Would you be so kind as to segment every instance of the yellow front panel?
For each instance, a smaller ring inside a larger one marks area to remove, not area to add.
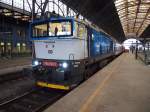
[[[50,84],[43,82],[37,82],[37,86],[38,85],[42,87],[45,87],[57,89],[68,90],[69,90],[69,86],[58,85],[54,84]]]

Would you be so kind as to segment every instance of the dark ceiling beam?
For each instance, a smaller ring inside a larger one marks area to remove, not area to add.
[[[129,32],[129,26],[128,21],[129,23],[128,16],[129,11],[128,8],[129,8],[128,5],[128,0],[126,0],[125,6],[127,7],[125,8],[126,12],[127,16],[126,14],[127,22],[127,32]]]
[[[101,21],[99,22],[99,26],[115,38],[121,42],[123,42],[125,39],[124,31],[123,31],[122,27],[118,14],[116,10],[115,5],[111,5],[110,6],[106,8],[102,13],[101,11],[101,15],[100,13],[98,18],[97,16],[97,20]],[[113,2],[111,3],[113,4]]]
[[[41,16],[44,17],[46,8],[49,1],[50,0],[45,0],[43,7],[41,11]]]
[[[27,3],[30,9],[30,11],[32,11],[31,4],[30,5],[29,0],[27,0]]]
[[[97,12],[93,15],[93,19],[94,18],[96,17],[97,18],[101,17],[98,15],[100,15],[104,12],[110,7],[111,7],[112,3],[112,1],[110,1],[104,6],[106,7],[104,7]],[[104,19],[105,19],[105,18],[104,17]]]
[[[139,0],[136,13],[135,19],[133,27],[133,32],[135,32],[135,25],[137,21],[139,10],[141,2],[141,0]]]
[[[59,0],[62,2],[72,9],[76,12],[77,12],[87,19],[95,24],[105,31],[107,33],[118,40],[118,41],[123,42],[125,38],[125,36],[121,25],[120,20],[118,16],[114,2],[114,0]],[[110,5],[107,4],[111,3],[110,4]],[[105,11],[100,11],[103,10]]]
[[[35,18],[35,8],[36,0],[32,0],[32,22]]]
[[[146,29],[147,30],[143,30],[145,31],[140,35],[140,38],[150,38],[150,24]]]
[[[144,23],[144,22],[149,14],[150,12],[150,7],[147,11],[147,12],[144,18],[143,19],[143,20],[136,33],[138,35],[140,30],[142,27]]]
[[[11,10],[13,13],[13,11],[16,12],[21,13],[27,15],[29,15],[30,17],[31,13],[32,12],[26,11],[24,9],[24,13],[22,13],[23,11],[23,10],[8,4],[1,2],[0,3],[0,8],[7,9],[7,10]]]
[[[83,4],[79,6],[79,12],[84,13],[82,12],[86,12],[86,6],[88,5],[89,1],[90,0],[86,0],[81,3],[79,4]]]

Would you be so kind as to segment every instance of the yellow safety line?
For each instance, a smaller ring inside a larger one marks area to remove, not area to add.
[[[112,71],[108,73],[106,78],[105,78],[101,84],[100,83],[98,87],[93,93],[87,100],[80,109],[79,112],[88,112],[90,107],[90,103],[91,105],[97,95],[101,93],[101,91],[106,84],[106,83],[111,77],[114,71],[113,70],[117,68],[117,67],[120,63],[122,61],[120,61],[115,65],[117,66],[114,66]]]

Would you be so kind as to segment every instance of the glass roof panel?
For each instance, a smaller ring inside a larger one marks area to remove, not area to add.
[[[115,3],[116,8],[118,12],[121,22],[122,26],[124,30],[125,35],[128,35],[129,33],[136,34],[137,37],[141,35],[139,34],[143,34],[142,33],[147,27],[150,23],[150,0],[116,0]]]
[[[150,3],[150,0],[141,0],[142,3]]]
[[[67,6],[59,0],[47,0],[49,1],[46,7],[45,12],[51,12],[55,11],[55,13],[65,17],[68,16],[74,16],[74,18],[76,14],[75,11],[73,11],[70,7],[69,9],[69,13],[67,16]],[[10,5],[14,5],[12,7],[18,8],[26,11],[29,13],[33,12],[32,11],[32,1],[34,0],[0,0],[0,2]],[[41,15],[41,10],[44,5],[45,0],[36,0],[35,7],[35,13],[39,15]],[[23,20],[25,16],[24,15],[23,13],[20,17],[21,17]],[[28,17],[30,20],[29,14]],[[82,18],[81,14],[79,17],[81,16]]]

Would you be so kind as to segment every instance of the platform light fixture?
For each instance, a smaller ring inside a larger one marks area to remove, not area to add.
[[[1,46],[5,45],[4,44],[4,42],[1,42]]]

